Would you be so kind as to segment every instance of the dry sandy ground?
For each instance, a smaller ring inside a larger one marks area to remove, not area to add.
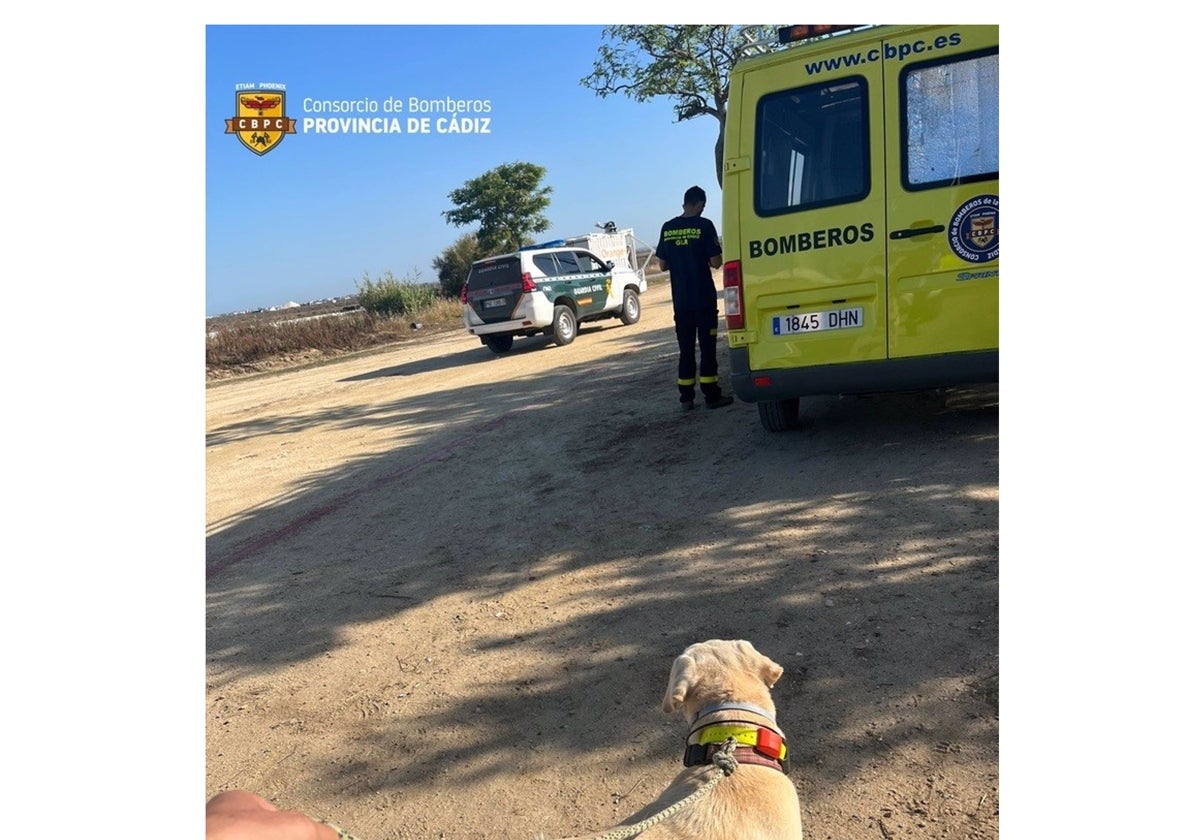
[[[207,391],[207,794],[248,787],[278,804],[339,823],[362,838],[556,838],[612,826],[652,799],[681,766],[683,721],[665,716],[659,706],[672,659],[691,641],[743,637],[786,667],[775,693],[808,838],[998,838],[998,392],[995,388],[803,401],[802,428],[781,435],[765,433],[751,404],[680,415],[673,386],[675,351],[668,291],[657,285],[645,297],[641,323],[588,326],[567,348],[528,338],[500,357],[460,331],[319,367],[220,384]]]

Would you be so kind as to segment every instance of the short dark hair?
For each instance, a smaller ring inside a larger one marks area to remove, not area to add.
[[[685,191],[684,198],[684,204],[692,206],[706,202],[706,193],[700,186],[692,186]]]

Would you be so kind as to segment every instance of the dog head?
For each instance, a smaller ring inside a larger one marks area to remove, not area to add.
[[[674,660],[663,702],[664,712],[671,713],[681,709],[691,718],[700,709],[722,702],[749,703],[767,710],[774,716],[775,708],[769,692],[783,673],[782,667],[756,650],[750,642],[742,640],[710,640],[691,645]]]

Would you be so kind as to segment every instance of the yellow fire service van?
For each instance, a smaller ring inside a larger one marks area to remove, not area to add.
[[[724,299],[733,391],[743,400],[757,403],[763,426],[777,432],[795,424],[800,396],[895,391],[999,380],[999,252],[998,25],[854,27],[741,62],[731,72],[726,128],[723,192]],[[810,35],[816,27],[787,27],[779,36]]]

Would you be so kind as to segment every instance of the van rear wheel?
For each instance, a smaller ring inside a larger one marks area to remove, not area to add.
[[[785,431],[796,426],[798,421],[799,398],[791,398],[790,399],[761,401],[757,403],[760,420],[764,428],[770,432],[780,432]]]

